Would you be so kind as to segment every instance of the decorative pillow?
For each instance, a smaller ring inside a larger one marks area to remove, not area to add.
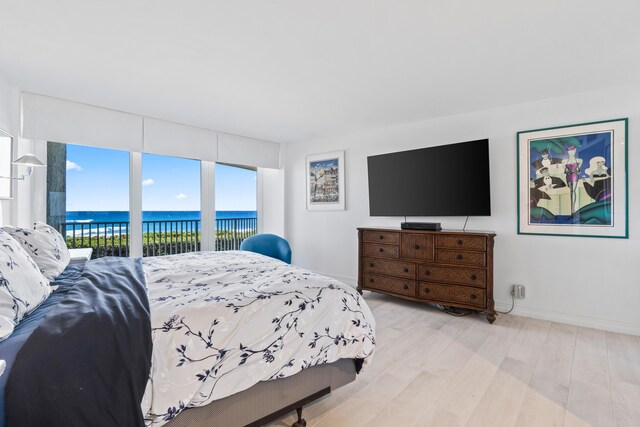
[[[66,268],[70,261],[70,255],[65,242],[61,234],[52,227],[42,223],[36,223],[36,229],[32,230],[9,226],[5,226],[4,230],[8,232],[14,239],[18,241],[26,252],[30,255],[46,278],[52,281]]]
[[[56,239],[57,245],[61,259],[65,264],[65,268],[70,263],[71,255],[66,243],[66,238],[55,228],[50,225],[43,222],[36,222],[33,229],[44,232],[49,234]]]
[[[8,317],[17,324],[24,316],[34,310],[50,295],[51,291],[47,278],[42,274],[34,261],[16,240],[12,238],[10,234],[0,228],[0,315]]]
[[[14,330],[15,324],[12,320],[5,316],[0,316],[0,342],[8,338],[12,334]],[[0,366],[0,376],[2,373],[2,366]]]

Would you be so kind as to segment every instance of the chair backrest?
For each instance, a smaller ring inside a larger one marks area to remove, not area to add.
[[[241,243],[240,250],[253,252],[281,260],[282,261],[291,264],[291,249],[289,244],[285,239],[273,234],[257,234],[246,239]]]

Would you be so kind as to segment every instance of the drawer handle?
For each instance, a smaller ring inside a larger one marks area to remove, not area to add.
[[[473,274],[470,276],[471,280],[476,280],[477,278],[478,277],[474,274]]]
[[[424,291],[424,293],[429,293],[430,291],[430,289],[429,288],[425,288]]]
[[[383,235],[379,235],[379,239],[382,240],[384,239],[384,236]]]
[[[415,245],[415,249],[417,250],[421,248],[420,247],[419,245]]]
[[[374,263],[370,263],[369,265],[370,267],[374,267]]]
[[[404,273],[408,273],[409,271],[410,270],[406,267],[402,269],[404,270],[403,271]]]
[[[384,250],[383,248],[379,248],[379,252],[381,253],[385,251]]]
[[[409,289],[409,285],[408,284],[404,284],[403,287],[404,290],[408,290]]]
[[[425,270],[424,274],[427,276],[430,275],[430,271],[429,270]]]
[[[457,243],[458,245],[462,245],[463,243],[463,241],[462,240],[458,240]]]
[[[471,294],[470,297],[473,301],[474,300],[478,297],[474,294]]]
[[[463,255],[459,254],[456,256],[457,261],[458,260],[462,260],[463,259]]]
[[[373,283],[374,281],[373,277],[372,279],[371,277],[369,280],[370,283]]]

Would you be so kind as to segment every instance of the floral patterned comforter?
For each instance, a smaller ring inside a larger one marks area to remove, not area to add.
[[[152,370],[142,406],[147,425],[159,426],[174,418],[185,408],[201,406],[244,390],[262,381],[291,376],[305,368],[346,358],[363,359],[365,367],[371,361],[375,346],[375,323],[369,308],[355,289],[340,282],[255,253],[231,251],[227,252],[204,252],[149,258],[143,260],[150,300],[153,343]]]

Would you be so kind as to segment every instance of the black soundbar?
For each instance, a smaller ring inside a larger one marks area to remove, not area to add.
[[[401,229],[416,230],[421,230],[440,231],[442,230],[441,223],[417,222],[401,222]]]

